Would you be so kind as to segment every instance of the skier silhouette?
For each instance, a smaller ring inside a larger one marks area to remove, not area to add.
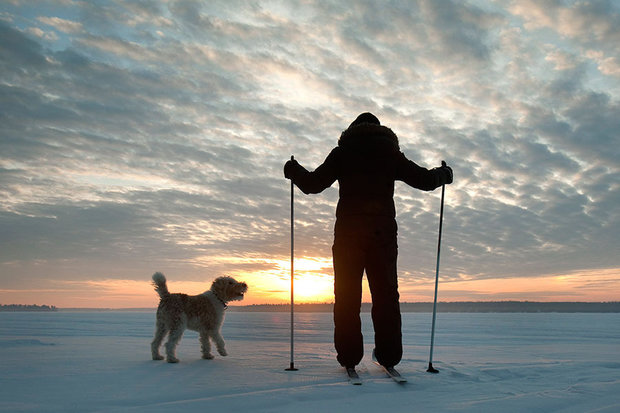
[[[284,175],[306,194],[320,193],[338,180],[339,184],[339,199],[336,211],[335,235],[332,249],[335,278],[334,285],[335,302],[334,309],[334,339],[338,362],[345,368],[355,367],[363,358],[363,340],[360,315],[362,292],[362,278],[365,269],[372,298],[372,318],[375,335],[375,357],[380,364],[386,367],[393,367],[400,362],[402,355],[402,338],[397,273],[397,227],[393,197],[395,180],[399,180],[417,189],[428,191],[452,182],[454,176],[449,165],[428,170],[407,159],[400,150],[397,135],[390,129],[381,125],[377,117],[367,112],[359,115],[341,135],[338,144],[316,170],[309,172],[295,160],[289,160],[284,166]]]

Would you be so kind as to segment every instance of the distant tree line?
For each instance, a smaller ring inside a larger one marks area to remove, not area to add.
[[[41,305],[34,305],[12,304],[7,305],[0,305],[0,311],[16,312],[19,311],[38,311],[42,312],[49,311],[57,311],[57,308],[55,306]]]
[[[565,313],[620,313],[620,302],[540,302],[518,301],[497,301],[495,302],[438,302],[436,311],[448,313],[452,312],[475,313],[546,313],[550,312]],[[254,312],[283,312],[290,311],[290,304],[258,304],[254,305],[228,307],[231,311]],[[333,303],[317,303],[315,304],[295,304],[295,312],[333,312]],[[427,302],[409,303],[405,302],[400,304],[401,312],[432,312],[433,302]],[[362,303],[362,312],[371,312],[371,303]]]

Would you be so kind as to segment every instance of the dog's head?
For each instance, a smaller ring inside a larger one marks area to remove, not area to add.
[[[248,288],[247,284],[244,282],[237,282],[234,278],[227,276],[222,276],[214,280],[211,287],[211,291],[215,293],[220,299],[226,302],[231,301],[243,300],[245,294]]]

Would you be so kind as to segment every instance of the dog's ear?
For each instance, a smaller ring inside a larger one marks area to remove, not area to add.
[[[232,288],[237,284],[235,280],[231,277],[227,276],[223,276],[225,277],[222,277],[223,285],[226,292],[226,296],[230,299],[232,297],[233,293]]]
[[[225,276],[220,276],[213,281],[211,288],[214,292],[223,299],[227,299],[228,295],[228,291],[230,286],[230,278]]]

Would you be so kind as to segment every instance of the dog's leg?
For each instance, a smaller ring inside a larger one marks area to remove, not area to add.
[[[175,356],[176,347],[178,343],[181,339],[183,335],[184,329],[182,328],[172,329],[169,333],[168,340],[165,345],[166,349],[167,362],[172,363],[176,363],[180,360]]]
[[[213,332],[214,343],[215,342],[218,353],[222,356],[228,356],[227,352],[225,348],[225,343],[223,338],[221,335],[220,331],[217,330]]]
[[[202,357],[203,359],[207,359],[209,360],[214,358],[214,357],[211,353],[211,347],[210,340],[208,332],[204,331],[200,331],[200,341],[201,345]]]
[[[154,360],[162,360],[165,358],[159,353],[159,349],[164,338],[166,334],[166,329],[163,322],[157,319],[156,326],[156,331],[153,340],[151,344],[152,358]]]

